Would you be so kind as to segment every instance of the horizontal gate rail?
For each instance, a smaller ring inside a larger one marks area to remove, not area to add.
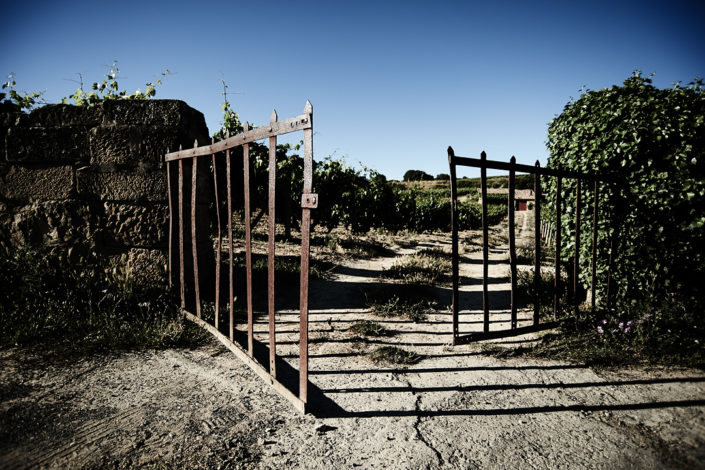
[[[179,289],[182,313],[187,318],[208,331],[302,412],[306,412],[308,401],[308,293],[311,210],[317,208],[318,196],[312,193],[313,151],[313,108],[308,100],[303,114],[280,122],[274,110],[267,125],[252,129],[247,124],[244,131],[220,141],[199,147],[196,141],[194,148],[166,153],[165,158],[167,170],[169,198],[169,280],[171,285],[175,263],[172,239],[174,229],[179,230],[178,256],[179,270]],[[277,365],[292,369],[276,354],[275,307],[275,230],[276,154],[277,136],[303,130],[304,164],[304,179],[302,193],[299,347],[298,393],[285,385],[277,375]],[[268,255],[267,297],[268,321],[268,361],[260,360],[263,346],[254,341],[254,326],[252,276],[252,247],[250,191],[250,163],[249,144],[269,138],[268,235],[267,251]],[[203,318],[197,247],[197,231],[206,228],[197,226],[197,197],[198,157],[209,157],[212,163],[217,219],[215,290],[215,317],[212,325]],[[243,148],[243,179],[245,235],[247,331],[246,345],[242,346],[235,340],[233,233],[233,207],[231,169],[231,148]],[[221,297],[220,287],[221,249],[223,245],[218,184],[217,160],[225,158],[226,187],[228,220],[228,294],[229,322],[226,335],[219,324]],[[191,170],[190,219],[195,306],[195,313],[187,309],[184,236],[185,232],[184,167],[190,160]],[[172,164],[178,164],[178,215],[174,214],[172,199]]]
[[[183,159],[215,154],[235,147],[272,137],[306,129],[312,129],[312,114],[307,113],[283,121],[271,123],[268,125],[248,130],[213,144],[166,154],[165,159],[168,162]]]
[[[452,322],[453,344],[462,344],[472,341],[518,335],[558,326],[558,316],[561,284],[560,271],[562,195],[561,188],[563,178],[576,180],[575,235],[574,265],[572,290],[575,316],[579,313],[578,291],[580,235],[580,217],[582,206],[581,186],[586,182],[592,182],[594,186],[591,275],[591,313],[595,311],[596,268],[597,244],[598,194],[600,183],[621,181],[613,176],[570,171],[559,168],[543,168],[537,160],[535,165],[518,164],[513,156],[509,162],[488,160],[483,150],[480,159],[456,156],[452,147],[448,147],[448,157],[450,169],[451,199],[452,273]],[[459,331],[459,256],[457,174],[456,170],[458,166],[481,168],[481,180],[483,257],[483,331],[461,335]],[[490,310],[488,290],[488,264],[487,181],[486,169],[505,170],[509,172],[508,185],[508,226],[509,256],[511,279],[510,308],[510,330],[490,331]],[[532,326],[517,327],[517,275],[514,212],[514,196],[515,176],[517,172],[534,174],[534,288],[535,294]],[[540,323],[541,261],[541,236],[548,236],[547,242],[555,241],[553,304],[553,322]],[[556,177],[556,202],[555,221],[549,225],[541,221],[541,176]],[[607,274],[607,286],[606,303],[609,308],[609,296],[610,271],[615,256],[614,249],[617,230],[612,233]]]

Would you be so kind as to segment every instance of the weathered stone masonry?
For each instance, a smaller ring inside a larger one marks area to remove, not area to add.
[[[163,161],[166,150],[193,147],[195,139],[202,145],[210,142],[203,115],[179,100],[149,100],[145,101],[109,101],[90,108],[67,105],[49,105],[26,114],[6,103],[0,106],[0,246],[46,245],[76,256],[88,250],[111,256],[127,255],[133,265],[140,264],[155,269],[165,266],[168,243],[168,210],[166,169]],[[190,161],[184,167],[187,254],[190,254]],[[199,201],[206,201],[206,192],[210,187],[206,170],[199,172]],[[208,237],[205,232],[199,240],[206,264]],[[200,210],[199,227],[208,227],[207,210]],[[178,168],[175,164],[172,185],[178,184]],[[173,241],[178,245],[178,234],[175,230]],[[184,265],[190,269],[190,255]],[[174,269],[178,273],[178,258]]]

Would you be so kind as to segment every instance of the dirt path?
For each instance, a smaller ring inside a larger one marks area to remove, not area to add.
[[[431,246],[450,247],[447,238],[431,235],[419,238],[414,248],[395,248],[395,256],[345,262],[332,280],[312,283],[310,379],[333,402],[324,414],[301,416],[258,377],[214,341],[201,349],[119,354],[75,360],[54,359],[13,350],[0,352],[0,468],[124,468],[137,466],[211,468],[705,468],[705,373],[690,370],[634,368],[600,371],[556,361],[498,358],[481,355],[477,344],[450,348],[450,313],[442,309],[422,323],[374,317],[361,301],[360,289],[380,282],[377,273],[393,264],[398,256]],[[476,300],[482,287],[471,279],[482,266],[476,262],[481,253],[465,251],[462,326],[468,331],[481,328]],[[421,354],[424,359],[407,368],[374,364],[364,354],[380,344],[394,344]],[[278,322],[279,352],[293,362],[296,349],[296,315],[282,312]],[[498,307],[507,293],[505,255],[500,249],[490,255],[493,301]],[[361,342],[346,331],[352,322],[372,318],[394,333],[390,336]],[[531,336],[502,340],[508,345],[535,340]],[[500,325],[506,314],[492,316]],[[264,318],[256,327],[265,332]]]

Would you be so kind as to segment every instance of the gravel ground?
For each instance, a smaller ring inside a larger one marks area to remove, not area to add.
[[[332,280],[312,282],[310,382],[325,395],[328,405],[303,416],[214,339],[199,349],[125,353],[87,357],[58,357],[51,352],[14,349],[0,351],[0,468],[379,468],[705,468],[705,372],[670,368],[628,368],[599,370],[552,360],[502,359],[481,354],[480,344],[451,347],[449,312],[439,311],[420,324],[397,318],[378,319],[358,303],[360,287],[378,281],[376,274],[396,260],[391,257],[346,262]],[[366,354],[380,344],[393,344],[420,354],[423,360],[405,368],[373,363]],[[296,365],[296,314],[283,312],[278,317],[279,354]],[[463,284],[461,326],[467,331],[481,328],[477,282]],[[358,319],[376,319],[394,334],[369,341],[354,337],[346,329]],[[494,341],[509,347],[532,343],[537,334]],[[468,254],[464,275],[471,279],[482,266],[471,261],[479,254]],[[442,239],[427,236],[415,247],[446,246]],[[496,281],[492,286],[496,301],[506,294],[507,285]],[[490,278],[502,277],[507,268],[496,262],[491,267]],[[492,316],[499,328],[509,319],[505,310]],[[266,332],[266,318],[258,319],[258,338]],[[494,252],[491,259],[502,260],[502,252]],[[414,251],[409,248],[397,250],[398,255]]]

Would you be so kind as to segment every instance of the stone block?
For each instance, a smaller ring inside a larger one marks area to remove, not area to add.
[[[61,106],[61,126],[66,127],[92,128],[103,124],[104,114],[102,106],[94,106],[88,107],[65,104],[66,105],[55,105],[57,106]]]
[[[35,245],[59,246],[92,245],[92,237],[93,229],[96,225],[96,219],[88,205],[81,201],[68,200],[64,201],[51,201],[37,202],[15,208],[11,216],[9,239],[12,246]]]
[[[74,176],[73,166],[60,166],[45,168],[37,168],[14,165],[8,167],[2,176],[2,183],[0,193],[6,200],[25,201],[43,201],[69,199],[75,192]]]
[[[75,162],[88,161],[89,155],[88,139],[84,131],[72,128],[50,127],[15,127],[8,129],[6,137],[6,145],[7,161],[14,162],[34,162],[38,163],[53,162]]]
[[[104,206],[104,212],[102,224],[104,231],[104,239],[107,244],[109,240],[116,245],[128,247],[162,248],[166,249],[168,245],[168,204],[152,204],[147,206],[106,202]]]
[[[112,164],[133,166],[139,163],[144,163],[153,168],[158,167],[163,160],[168,149],[175,149],[184,142],[184,136],[178,129],[156,126],[136,126],[114,125],[92,128],[89,133],[91,164]]]
[[[87,107],[68,104],[50,104],[38,108],[34,110],[18,123],[25,127],[78,127],[83,129],[97,126],[101,124],[103,119],[103,111],[101,106],[95,106]]]
[[[115,201],[138,202],[143,201],[155,202],[167,200],[167,192],[166,175],[160,171],[142,171],[136,170],[126,171],[98,172],[88,169],[77,172],[77,186],[79,195],[84,198],[95,199],[106,201]]]
[[[113,100],[102,103],[106,123],[129,125],[148,125],[177,127],[183,127],[186,122],[202,120],[205,127],[205,121],[203,114],[188,106],[185,102],[178,100],[146,100],[142,101],[122,100]]]

